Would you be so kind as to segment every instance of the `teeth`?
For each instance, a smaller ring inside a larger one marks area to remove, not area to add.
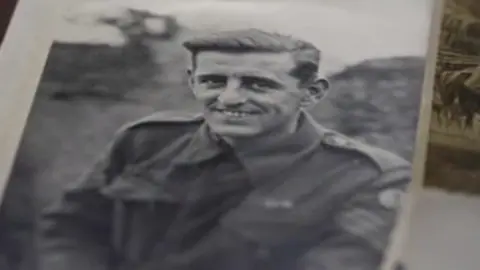
[[[231,111],[220,111],[223,113],[229,116],[238,117],[244,117],[250,114],[245,112]]]

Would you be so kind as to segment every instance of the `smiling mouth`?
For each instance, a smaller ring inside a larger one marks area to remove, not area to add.
[[[211,111],[218,113],[231,117],[241,118],[242,117],[246,117],[259,114],[256,112],[243,111],[233,110],[228,110],[218,109],[214,109]]]

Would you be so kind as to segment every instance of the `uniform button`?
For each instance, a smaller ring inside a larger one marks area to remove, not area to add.
[[[378,199],[381,205],[386,208],[389,209],[395,209],[401,206],[402,199],[404,195],[403,191],[399,189],[391,189],[380,192],[378,195]]]
[[[324,143],[325,143],[329,145],[337,147],[347,147],[351,146],[351,143],[346,139],[335,134],[329,134],[324,137]]]

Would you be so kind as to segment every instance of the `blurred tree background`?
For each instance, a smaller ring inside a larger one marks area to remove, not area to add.
[[[185,79],[185,65],[188,60],[179,42],[192,31],[176,24],[175,17],[161,16],[132,10],[126,18],[114,19],[108,18],[101,21],[119,29],[126,42],[121,46],[103,44],[81,43],[55,43],[50,53],[27,124],[0,216],[0,223],[5,229],[0,230],[3,235],[18,235],[18,237],[0,242],[3,258],[10,258],[9,265],[0,267],[6,270],[33,269],[31,242],[31,231],[36,213],[58,196],[62,187],[82,174],[111,139],[114,132],[123,124],[158,110],[188,110],[197,111],[199,107],[188,88]],[[424,60],[416,57],[398,57],[396,58],[366,60],[329,76],[332,88],[326,99],[316,107],[311,109],[312,114],[324,125],[359,139],[392,151],[408,159],[412,157],[415,138],[423,79]],[[18,243],[17,248],[7,247],[8,242]]]

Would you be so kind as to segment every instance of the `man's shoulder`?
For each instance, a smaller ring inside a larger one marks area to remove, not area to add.
[[[174,124],[178,126],[195,126],[204,121],[203,114],[199,113],[190,112],[182,111],[176,111],[170,110],[168,111],[163,111],[157,112],[134,121],[128,123],[121,128],[119,132],[130,130],[144,128],[159,126],[164,126]]]
[[[316,181],[313,185],[323,184],[326,180],[335,187],[335,191],[330,194],[353,194],[357,192],[359,188],[372,187],[372,190],[378,190],[379,199],[383,205],[391,204],[391,200],[392,196],[406,190],[411,180],[411,163],[400,156],[392,152],[347,136],[336,131],[330,130],[324,130],[322,136],[321,149],[318,153],[318,160],[322,158],[331,159],[331,161],[322,162],[329,165],[318,171],[330,176]],[[382,200],[389,200],[386,203]],[[315,189],[321,192],[321,189]]]
[[[169,145],[179,142],[187,141],[203,122],[203,118],[202,114],[177,111],[161,111],[123,125],[116,133],[114,140],[114,144],[120,148],[125,149],[134,155],[139,155],[147,158]]]
[[[174,138],[182,134],[186,134],[191,133],[199,127],[204,121],[203,115],[199,113],[180,111],[160,111],[128,123],[122,126],[117,132],[117,137],[134,137],[144,139],[151,137],[155,138],[156,141],[167,140],[170,138]]]
[[[368,160],[371,165],[380,172],[384,172],[399,168],[409,168],[410,164],[407,160],[392,152],[347,136],[338,132],[331,130],[326,130],[323,135],[322,142],[325,147],[329,148],[333,151],[345,151],[353,156],[361,156],[365,159]]]

